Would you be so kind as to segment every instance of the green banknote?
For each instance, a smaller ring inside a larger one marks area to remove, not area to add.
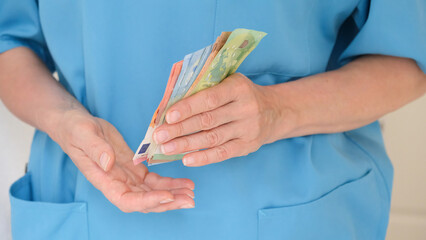
[[[204,74],[196,84],[187,92],[186,96],[189,96],[202,90],[213,86],[219,83],[228,76],[236,72],[237,69],[244,60],[256,47],[260,41],[266,34],[266,33],[258,31],[245,29],[236,29],[231,34],[225,44],[216,56]]]

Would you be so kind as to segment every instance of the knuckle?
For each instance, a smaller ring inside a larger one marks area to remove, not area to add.
[[[241,77],[237,78],[236,77],[235,84],[236,85],[235,87],[236,91],[241,94],[242,93],[247,93],[251,91],[251,86],[249,82],[250,81],[247,81],[245,77],[243,78],[239,78]]]
[[[190,144],[191,145],[189,140],[188,137],[185,137],[181,139],[180,144],[180,145],[183,150],[184,151],[188,150],[190,148]]]
[[[221,139],[220,138],[219,134],[215,131],[209,131],[209,133],[208,131],[206,135],[207,141],[207,142],[210,147],[215,146],[219,144]]]
[[[211,109],[216,108],[219,104],[219,97],[217,92],[213,91],[210,91],[206,92],[206,103],[208,108]]]
[[[239,83],[238,83],[235,88],[235,90],[240,96],[241,98],[242,94],[244,97],[247,91],[247,88],[245,84]]]
[[[181,122],[174,125],[177,127],[175,129],[177,137],[178,136],[179,136],[183,135],[185,130],[183,125]]]
[[[251,83],[251,81],[248,77],[243,74],[238,72],[237,74],[236,72],[236,75],[239,81],[243,82],[247,84]]]
[[[234,77],[234,82],[238,84],[242,84],[246,81],[243,80],[246,80],[242,77],[245,76],[240,73],[236,73],[233,77]]]
[[[204,164],[208,164],[210,162],[209,159],[208,155],[207,155],[206,151],[201,151],[200,154],[201,152],[200,156],[201,154],[200,162]]]
[[[182,106],[184,110],[184,112],[186,112],[188,116],[194,115],[193,114],[193,110],[191,104],[187,101],[186,100],[183,104],[183,106]]]
[[[226,147],[222,146],[218,146],[216,151],[217,159],[218,161],[222,161],[228,159],[230,155],[229,156],[229,151]]]
[[[214,120],[212,114],[209,112],[204,112],[200,114],[200,120],[202,130],[211,128],[214,124]]]

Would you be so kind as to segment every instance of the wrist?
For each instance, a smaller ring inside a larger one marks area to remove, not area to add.
[[[82,105],[78,103],[73,103],[66,107],[60,107],[54,111],[53,111],[46,115],[43,125],[44,126],[41,130],[46,132],[49,136],[51,138],[56,142],[60,144],[64,138],[65,135],[72,131],[74,127],[76,122],[84,121],[84,119],[91,121],[93,117]]]
[[[278,112],[277,127],[276,134],[278,139],[304,136],[313,134],[335,132],[341,129],[338,120],[342,112],[341,108],[346,109],[345,103],[340,102],[336,99],[344,99],[344,94],[341,90],[343,84],[347,84],[347,75],[340,71],[334,71],[314,75],[295,81],[270,86],[273,92],[272,96],[275,96]]]
[[[266,143],[271,143],[283,139],[287,138],[294,137],[297,131],[301,126],[302,121],[301,120],[302,115],[299,106],[296,104],[294,104],[294,100],[291,96],[292,94],[290,89],[285,83],[274,85],[264,86],[264,92],[266,97],[267,105],[273,114],[270,114],[272,119],[269,122],[270,127],[269,136],[266,141]]]

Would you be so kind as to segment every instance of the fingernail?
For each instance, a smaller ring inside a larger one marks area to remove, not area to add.
[[[101,155],[100,159],[100,163],[101,167],[105,172],[106,170],[106,169],[110,160],[110,156],[106,153],[104,151]]]
[[[190,197],[193,199],[196,198],[194,197],[196,196],[189,194],[186,195]]]
[[[168,199],[161,201],[160,204],[168,203],[174,201],[173,199]]]
[[[176,150],[176,144],[174,143],[166,143],[168,144],[161,145],[161,149],[163,153],[167,153],[172,152]]]
[[[167,122],[169,123],[173,123],[177,122],[180,119],[181,115],[178,111],[173,111],[169,113],[168,113],[166,117]]]
[[[194,208],[194,205],[190,204],[186,204],[182,206],[180,207],[182,208]]]
[[[184,158],[183,159],[183,163],[185,166],[190,165],[194,163],[195,163],[195,159],[192,157],[186,157]]]
[[[169,137],[168,131],[164,130],[161,130],[156,133],[155,132],[154,139],[157,144],[159,144],[165,142]]]

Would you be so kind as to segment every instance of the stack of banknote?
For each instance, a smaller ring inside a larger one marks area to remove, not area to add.
[[[213,86],[219,83],[228,76],[234,73],[251,51],[255,48],[266,33],[247,29],[237,29],[231,32],[224,32],[216,39],[215,43],[193,53],[186,55],[183,60],[178,62],[173,65],[163,97],[153,116],[145,136],[133,158],[134,165],[146,160],[149,165],[158,164],[182,159],[184,154],[168,155],[163,154],[159,145],[156,144],[152,137],[154,130],[165,122],[166,111],[175,103],[184,98],[192,95],[202,90]]]

